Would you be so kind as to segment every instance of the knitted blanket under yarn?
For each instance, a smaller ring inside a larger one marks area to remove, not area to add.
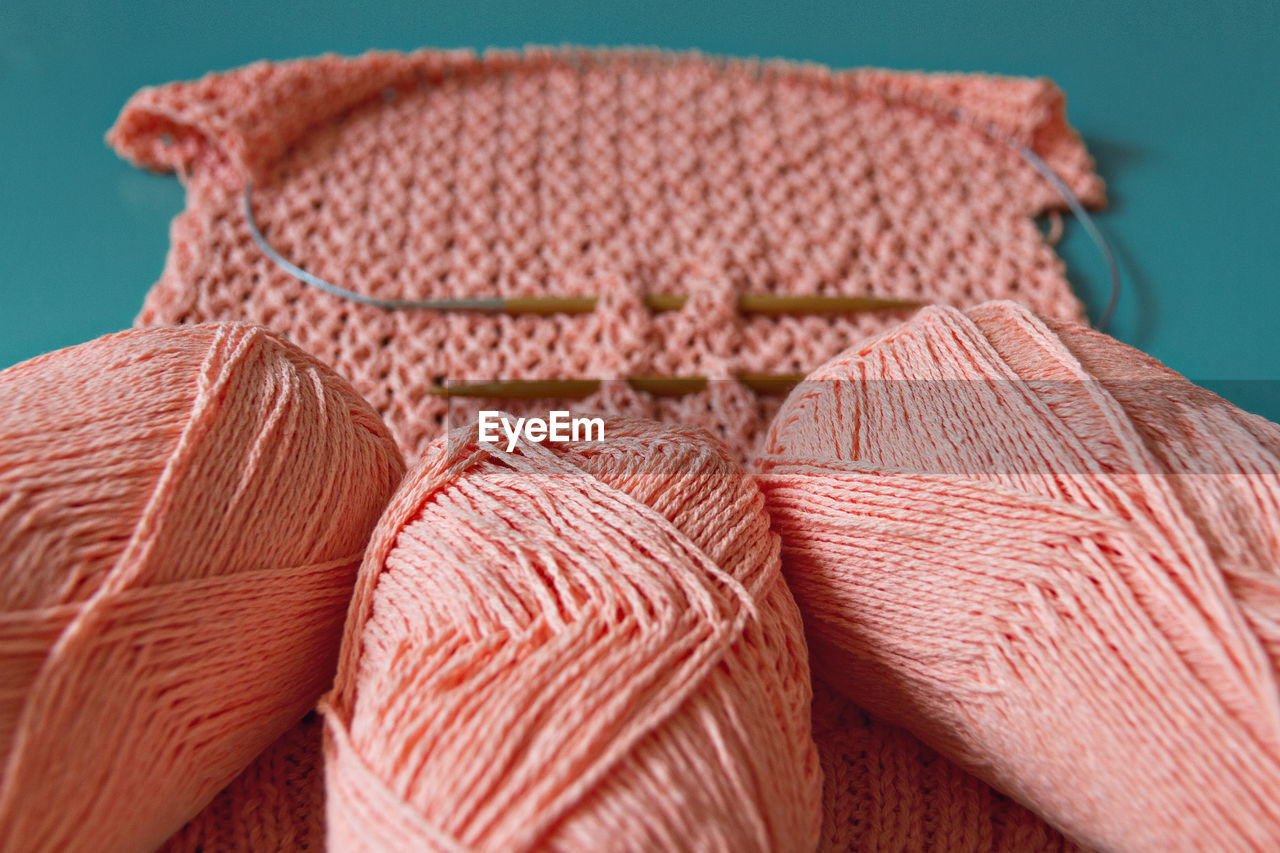
[[[1003,142],[1017,139],[1039,154],[1087,204],[1101,204],[1104,189],[1080,140],[1066,122],[1062,93],[1048,80],[857,71],[646,52],[527,50],[522,53],[421,52],[255,64],[236,71],[144,90],[131,99],[108,138],[122,155],[147,168],[178,171],[188,188],[187,209],[174,223],[168,265],[137,320],[142,325],[245,319],[276,329],[336,368],[379,410],[411,460],[450,424],[475,410],[427,394],[443,378],[510,379],[806,372],[857,342],[902,322],[904,312],[828,317],[741,317],[732,304],[740,292],[867,294],[967,306],[1002,297],[1021,300],[1042,316],[1080,318],[1060,262],[1033,219],[1061,203],[1055,190]],[[909,847],[940,849],[1052,849],[1066,842],[1037,818],[929,751],[908,734],[871,720],[819,686],[814,720],[827,777],[825,849],[847,849],[891,838]],[[316,740],[295,736],[276,745],[173,842],[173,849],[316,849],[322,817],[295,806],[314,799]],[[251,180],[258,222],[277,249],[305,269],[357,292],[399,298],[598,294],[602,304],[593,314],[544,318],[384,311],[320,293],[280,270],[253,244],[242,212],[242,191]],[[780,402],[723,381],[700,393],[662,402],[614,385],[580,407],[705,426],[747,456]],[[640,305],[644,293],[688,293],[685,310],[655,315]],[[293,784],[286,815],[271,812],[281,787]]]

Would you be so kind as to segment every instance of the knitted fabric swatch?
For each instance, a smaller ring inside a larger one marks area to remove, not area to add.
[[[220,793],[199,815],[171,838],[162,849],[163,853],[257,853],[261,851],[296,851],[300,853],[319,853],[325,849],[323,762],[320,746],[323,726],[319,715],[313,712],[273,744]]]
[[[143,325],[246,318],[277,330],[339,370],[383,414],[410,460],[444,428],[450,404],[425,392],[442,379],[607,378],[640,374],[730,376],[742,372],[807,372],[853,344],[905,319],[903,312],[827,317],[737,317],[732,306],[739,292],[870,294],[966,306],[1001,297],[1023,301],[1039,315],[1078,319],[1081,309],[1032,217],[1062,202],[1053,188],[1002,141],[1012,137],[1032,147],[1087,204],[1102,201],[1102,187],[1078,138],[1065,122],[1062,94],[1049,81],[852,71],[652,53],[530,51],[520,55],[423,52],[265,64],[140,92],[128,104],[108,139],[125,156],[147,167],[178,170],[188,185],[187,211],[174,222],[169,263],[138,318]],[[252,241],[242,210],[242,191],[252,180],[257,220],[276,249],[304,269],[356,292],[387,298],[600,295],[599,310],[584,316],[518,317],[378,309],[316,291],[275,266]],[[581,406],[705,426],[745,456],[777,404],[718,382],[704,393],[662,403],[624,391]],[[645,293],[684,293],[693,297],[682,311],[654,314],[639,303]]]
[[[139,166],[178,172],[187,186],[187,210],[174,221],[169,261],[137,320],[141,326],[245,318],[278,330],[341,372],[382,414],[411,462],[437,436],[475,411],[426,393],[444,379],[610,378],[641,374],[731,376],[740,372],[803,373],[906,318],[905,312],[805,317],[743,317],[732,309],[739,293],[868,294],[968,307],[991,299],[1019,299],[1040,315],[1077,320],[1083,311],[1033,217],[1062,204],[1055,190],[1004,142],[1016,139],[1040,155],[1086,204],[1101,204],[1104,190],[1078,137],[1066,122],[1062,93],[1047,80],[853,70],[648,52],[532,49],[519,53],[420,52],[268,63],[141,91],[127,104],[108,141]],[[825,850],[871,843],[856,827],[903,819],[908,801],[922,823],[909,842],[930,849],[987,849],[993,837],[1006,849],[1044,849],[1063,842],[1050,828],[911,739],[833,698],[818,703],[850,727],[816,726],[827,775]],[[242,209],[242,193],[251,180],[258,223],[275,248],[304,269],[349,289],[386,299],[598,294],[601,304],[589,315],[542,317],[381,310],[319,292],[278,268],[254,245]],[[755,396],[733,382],[715,382],[705,392],[661,401],[614,384],[579,407],[705,426],[743,457],[754,447],[781,399]],[[653,314],[640,303],[646,293],[683,293],[692,297],[681,311]],[[317,761],[318,741],[301,736],[283,747],[286,767]],[[244,841],[257,827],[240,823],[217,849],[280,849]],[[909,785],[942,778],[950,794],[907,794]],[[199,849],[191,827],[174,849]],[[258,797],[246,784],[227,797]],[[504,400],[515,415],[530,407]]]
[[[824,819],[819,851],[825,853],[898,850],[973,853],[1016,852],[1056,853],[1080,849],[1015,801],[994,790],[939,755],[906,730],[877,720],[836,692],[822,680],[814,678],[813,736],[818,745],[824,778]]]

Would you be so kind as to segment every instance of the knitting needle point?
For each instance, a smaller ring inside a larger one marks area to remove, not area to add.
[[[916,309],[923,305],[918,301],[864,296],[800,295],[757,293],[741,294],[736,303],[737,310],[744,314],[771,315],[830,314]],[[493,301],[498,306],[493,309],[508,314],[548,315],[557,313],[574,314],[589,313],[595,309],[598,299],[592,296],[552,297],[511,297]],[[646,307],[656,312],[676,311],[686,307],[689,297],[681,294],[648,294],[641,298]]]

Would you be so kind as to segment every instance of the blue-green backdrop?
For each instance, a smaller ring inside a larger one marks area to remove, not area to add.
[[[642,44],[728,54],[789,57],[840,66],[869,65],[906,69],[983,71],[1052,77],[1068,93],[1069,117],[1084,136],[1109,186],[1111,206],[1098,220],[1122,255],[1127,287],[1110,331],[1196,380],[1209,383],[1243,406],[1280,421],[1280,288],[1276,287],[1280,219],[1280,2],[981,2],[784,3],[630,2],[596,6],[576,2],[431,4],[402,2],[376,4],[309,0],[201,5],[171,0],[95,3],[82,0],[3,0],[0,4],[0,367],[127,326],[165,261],[169,221],[182,207],[182,190],[175,179],[141,173],[114,157],[101,138],[128,96],[139,87],[232,67],[252,60],[382,48],[548,44]],[[1075,285],[1096,316],[1105,299],[1105,268],[1078,226],[1060,247]]]

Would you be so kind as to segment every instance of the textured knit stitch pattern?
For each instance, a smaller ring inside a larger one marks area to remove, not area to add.
[[[635,850],[806,853],[815,849],[822,818],[821,775],[810,728],[810,681],[800,615],[779,571],[779,547],[759,490],[722,444],[699,430],[611,417],[605,425],[606,442],[522,444],[510,452],[478,444],[474,424],[440,440],[404,484],[379,523],[357,581],[333,694],[325,698],[328,843],[334,853],[621,851]]]
[[[170,839],[162,849],[163,853],[321,853],[326,850],[323,817],[325,808],[321,744],[322,724],[318,713],[309,713],[301,723],[288,731],[261,754],[194,819]]]
[[[30,851],[154,849],[200,810],[262,750],[302,718],[331,681],[351,585],[373,525],[404,471],[399,451],[373,409],[330,369],[263,328],[228,324],[124,332],[28,361],[0,373],[0,549],[0,605],[0,849]]]
[[[743,372],[807,372],[848,347],[904,319],[903,312],[835,317],[742,317],[732,309],[739,292],[870,294],[965,306],[996,298],[1021,299],[1039,314],[1077,319],[1081,309],[1032,217],[1062,203],[1053,188],[1002,141],[1017,139],[1041,155],[1088,204],[1102,201],[1102,186],[1082,145],[1066,123],[1061,93],[1047,80],[855,71],[655,53],[530,50],[521,54],[419,52],[266,64],[139,92],[128,104],[108,138],[123,155],[154,169],[177,169],[188,185],[187,211],[174,222],[169,263],[138,319],[145,325],[242,318],[274,328],[339,370],[380,411],[411,460],[447,425],[466,422],[473,410],[426,394],[427,386],[448,379],[610,378],[638,374],[730,376]],[[351,290],[390,299],[599,294],[601,306],[586,316],[516,317],[377,309],[314,290],[278,268],[252,242],[241,207],[244,184],[253,180],[256,216],[272,244],[295,264]],[[705,426],[745,456],[768,422],[777,400],[758,399],[731,382],[664,403],[618,387],[581,406]],[[639,303],[645,293],[684,293],[693,297],[682,312],[652,313]]]
[[[903,313],[833,317],[743,318],[731,308],[738,292],[873,294],[965,306],[1000,297],[1023,299],[1040,314],[1077,319],[1082,311],[1032,217],[1062,204],[1053,189],[999,138],[1017,139],[1042,156],[1086,203],[1101,203],[1104,193],[1084,147],[1066,122],[1063,96],[1051,82],[975,75],[926,75],[631,51],[531,50],[516,54],[430,51],[270,63],[144,90],[131,99],[108,138],[118,151],[141,166],[178,172],[188,189],[187,210],[174,222],[168,263],[137,321],[145,325],[248,318],[279,330],[347,376],[386,419],[407,457],[416,459],[447,424],[467,420],[478,405],[447,405],[425,391],[440,379],[606,378],[641,373],[729,375],[742,371],[804,373],[853,344],[903,321]],[[254,245],[243,217],[241,191],[251,179],[258,220],[272,244],[300,266],[350,289],[388,298],[589,294],[603,297],[594,315],[544,318],[381,311],[318,292],[275,267]],[[613,384],[581,407],[704,425],[746,457],[780,402],[719,381],[706,392],[673,401],[656,401]],[[681,313],[652,314],[639,301],[648,292],[684,292],[694,297]],[[1023,809],[983,811],[983,820],[1044,826]],[[856,763],[872,788],[899,770]],[[839,826],[823,830],[831,850],[842,849],[850,836]],[[992,792],[965,776],[969,800],[987,804]],[[887,729],[866,724],[849,742],[878,741]],[[937,800],[942,824],[955,804]],[[875,806],[889,816],[896,802],[883,799]]]
[[[902,851],[932,851],[949,853],[1076,853],[1077,847],[1022,806],[974,778],[903,729],[875,719],[843,697],[819,677],[814,679],[813,734],[819,749],[824,780],[823,827],[818,850],[824,853]]]
[[[928,308],[888,335],[845,354],[813,373],[788,401],[771,428],[761,475],[776,528],[783,537],[785,573],[804,614],[816,672],[880,717],[906,725],[953,760],[983,775],[1085,844],[1109,850],[1270,850],[1280,833],[1280,427],[1239,409],[1130,348],[1078,324],[1036,319],[1025,307],[1005,302],[968,310]]]

